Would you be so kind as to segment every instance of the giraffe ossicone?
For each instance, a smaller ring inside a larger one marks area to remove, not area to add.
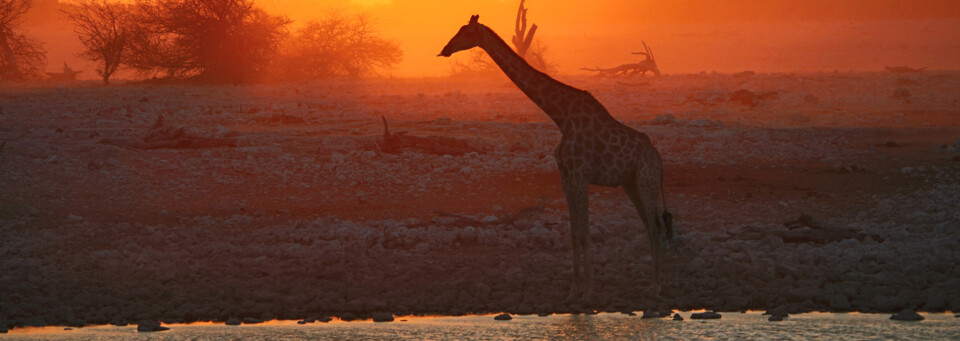
[[[570,298],[577,300],[585,297],[588,301],[592,293],[588,216],[589,184],[610,187],[622,187],[635,207],[645,226],[653,255],[654,292],[660,294],[659,266],[662,251],[661,242],[673,239],[672,215],[667,211],[662,186],[662,159],[648,136],[619,122],[588,92],[564,84],[533,68],[501,39],[494,31],[478,22],[478,16],[474,15],[445,46],[439,55],[448,57],[457,52],[475,47],[483,48],[507,76],[540,108],[555,122],[563,135],[555,154],[569,211],[573,252],[573,279]],[[581,284],[581,265],[583,269],[583,279]]]

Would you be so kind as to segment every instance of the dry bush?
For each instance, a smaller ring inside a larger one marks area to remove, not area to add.
[[[497,65],[482,48],[475,48],[470,50],[453,60],[451,66],[451,76],[458,78],[491,78],[500,77],[502,73]]]
[[[167,78],[189,78],[209,82],[239,82],[257,79],[271,70],[281,40],[288,34],[286,27],[290,22],[287,18],[268,14],[251,0],[143,0],[138,3],[134,13],[136,25],[131,33],[130,50],[123,63],[147,75],[164,73]]]
[[[285,76],[293,78],[320,78],[336,76],[347,76],[354,77],[375,75],[380,71],[389,68],[401,61],[402,51],[398,44],[378,36],[369,17],[362,14],[354,16],[333,13],[322,19],[309,22],[294,34],[288,42],[282,68]]]
[[[528,50],[526,54],[525,59],[532,67],[542,72],[549,74],[555,73],[557,68],[556,64],[552,62],[548,62],[546,56],[547,56],[548,46],[544,44],[539,40],[534,40],[532,45]]]
[[[105,83],[109,83],[109,79],[119,68],[122,62],[124,53],[128,50],[128,46],[132,33],[134,23],[131,14],[132,7],[128,4],[98,0],[79,0],[65,11],[68,17],[73,23],[75,27],[75,32],[83,45],[83,50],[78,54],[82,57],[101,64],[96,71]]]
[[[38,79],[42,77],[46,61],[46,51],[41,42],[22,33],[19,26],[23,23],[24,16],[30,9],[33,3],[29,0],[0,0],[0,79],[5,80],[21,81],[31,79]]]

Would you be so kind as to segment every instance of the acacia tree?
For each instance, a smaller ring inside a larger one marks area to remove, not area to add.
[[[80,56],[92,61],[98,61],[102,64],[96,71],[108,85],[110,77],[119,69],[131,37],[132,25],[130,18],[131,5],[103,0],[79,0],[73,7],[66,11],[69,19],[75,24],[75,31],[84,47],[84,50],[80,52]]]
[[[30,0],[0,0],[0,79],[19,81],[40,78],[46,61],[46,51],[38,40],[27,36],[21,32],[19,27],[24,21],[23,15],[27,13],[33,4]]]
[[[155,1],[144,0],[137,3],[133,8],[130,15],[134,24],[130,27],[127,53],[123,55],[122,63],[144,76],[161,76],[167,78],[184,78],[197,75],[198,66],[187,49],[177,45],[178,35],[163,28],[160,22],[162,15],[159,7]]]
[[[365,15],[348,16],[335,12],[323,19],[308,22],[303,28],[296,32],[288,44],[284,67],[285,72],[288,76],[314,78],[337,76],[349,76],[354,77],[375,74],[380,70],[392,67],[402,59],[402,52],[398,44],[378,36],[369,17]]]
[[[201,80],[213,82],[240,82],[260,76],[271,68],[281,40],[287,34],[286,25],[290,22],[286,17],[274,16],[255,6],[252,0],[143,0],[138,4],[135,12],[136,28],[131,32],[130,51],[124,63],[144,73],[166,72],[168,77],[177,78],[195,76]]]

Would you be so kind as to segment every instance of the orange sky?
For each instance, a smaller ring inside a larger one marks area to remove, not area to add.
[[[669,0],[596,0],[587,2],[572,0],[527,0],[528,20],[538,25],[537,38],[548,47],[547,58],[558,66],[558,73],[580,73],[579,67],[608,67],[639,60],[628,52],[642,50],[640,39],[652,46],[663,73],[759,71],[815,71],[878,70],[887,65],[926,66],[935,69],[960,69],[960,6],[960,1],[952,0]],[[382,36],[398,42],[403,50],[405,59],[388,75],[397,76],[443,76],[450,72],[451,59],[435,57],[446,42],[472,14],[479,14],[481,23],[488,25],[509,42],[519,0],[258,0],[259,4],[271,12],[287,15],[297,23],[322,16],[325,11],[368,12],[375,19]],[[63,25],[44,23],[29,28],[48,41],[50,70],[60,69],[63,60],[73,60],[77,43],[69,39],[72,33]]]

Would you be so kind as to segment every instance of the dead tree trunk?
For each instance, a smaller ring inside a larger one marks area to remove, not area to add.
[[[523,7],[524,5],[524,0],[521,0],[518,10],[515,26],[515,34],[512,38],[512,41],[516,49],[517,54],[522,58],[524,58],[532,43],[534,35],[538,27],[536,24],[532,24],[528,32],[527,29],[527,21],[526,16],[528,9]]]

